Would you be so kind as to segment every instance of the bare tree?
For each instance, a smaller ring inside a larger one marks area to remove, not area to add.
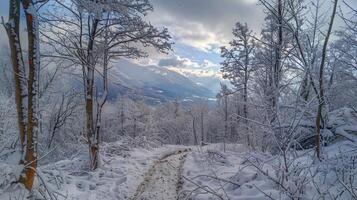
[[[194,145],[198,145],[198,139],[196,125],[196,117],[193,112],[192,110],[188,110],[188,114],[191,116],[192,120],[192,133],[194,141]]]
[[[102,108],[106,102],[108,91],[108,70],[111,62],[124,57],[129,58],[135,58],[147,55],[142,47],[152,46],[161,52],[165,52],[170,49],[169,36],[166,29],[159,30],[141,18],[148,12],[152,10],[152,6],[148,0],[137,0],[128,2],[123,0],[109,1],[84,1],[74,0],[66,2],[55,0],[49,7],[54,7],[63,13],[59,14],[50,12],[45,13],[41,18],[47,27],[43,34],[48,44],[53,47],[55,57],[65,59],[74,66],[80,66],[82,76],[85,101],[86,119],[86,132],[89,148],[91,169],[96,169],[98,165],[98,159],[99,139]],[[98,99],[96,94],[100,94],[100,89],[96,88],[95,80],[98,76],[103,78],[103,93]]]
[[[272,51],[270,54],[270,67],[268,77],[270,89],[269,99],[270,103],[271,111],[270,122],[272,123],[277,122],[278,112],[278,107],[279,95],[281,87],[281,80],[283,76],[283,60],[285,56],[284,53],[286,54],[287,38],[285,38],[287,32],[283,29],[285,25],[284,20],[286,14],[285,9],[286,1],[278,0],[271,1],[267,0],[260,0],[260,3],[267,9],[268,13],[267,21],[271,23],[269,28],[266,30],[268,33],[265,38],[266,42],[263,41],[264,45],[268,45]]]
[[[321,138],[320,133],[321,129],[320,126],[322,115],[322,110],[325,103],[324,90],[324,69],[327,49],[329,38],[331,34],[334,20],[336,14],[336,10],[338,2],[338,0],[335,0],[334,3],[332,14],[330,20],[329,26],[325,38],[322,51],[322,56],[320,65],[319,70],[319,84],[318,103],[318,107],[316,119],[316,126],[315,124],[316,132],[316,154],[318,159],[320,159],[320,148],[321,150],[320,143]]]
[[[25,13],[26,20],[28,49],[27,55],[28,57],[28,63],[27,70],[25,70],[25,64],[21,47],[20,37],[20,1],[13,0],[9,0],[9,21],[4,25],[8,35],[11,52],[13,70],[15,86],[15,98],[17,113],[20,140],[21,144],[21,148],[24,155],[24,160],[19,161],[25,166],[20,178],[20,182],[23,183],[26,189],[31,190],[32,188],[35,176],[37,164],[37,132],[38,120],[37,116],[38,104],[38,84],[40,68],[38,22],[36,4],[31,0],[25,0],[21,1],[22,7]]]
[[[226,144],[228,137],[229,118],[228,103],[229,105],[229,95],[232,94],[232,93],[225,84],[221,83],[221,89],[217,95],[216,97],[217,97],[219,104],[219,105],[224,104],[222,105],[223,115],[224,130],[223,137],[223,142],[224,152],[226,149]]]
[[[76,96],[72,94],[68,95],[66,94],[62,94],[62,95],[59,102],[53,107],[58,108],[48,117],[50,118],[49,125],[49,136],[47,144],[47,146],[48,150],[51,146],[53,142],[56,135],[62,126],[63,126],[69,121],[76,110],[77,105],[74,100]]]
[[[9,44],[11,52],[12,63],[14,83],[15,87],[15,98],[17,113],[17,118],[19,129],[19,136],[21,144],[21,149],[24,150],[26,130],[25,111],[27,91],[26,90],[27,81],[25,71],[25,64],[23,58],[20,40],[20,36],[19,32],[20,26],[20,1],[12,0],[9,3],[9,19],[7,23],[3,24],[7,32],[9,40]]]

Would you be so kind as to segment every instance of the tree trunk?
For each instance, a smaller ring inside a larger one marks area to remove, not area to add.
[[[88,73],[86,79],[86,96],[85,100],[86,110],[86,129],[88,140],[89,149],[90,157],[90,167],[93,171],[96,167],[98,165],[96,164],[97,150],[94,143],[95,142],[94,129],[93,124],[94,126],[93,111],[93,78],[94,71],[91,67],[87,67],[87,71]]]
[[[124,106],[124,99],[121,99],[122,103],[121,104],[120,116],[121,128],[121,132],[123,136],[124,134],[124,125],[125,121]]]
[[[105,46],[103,58],[103,92],[102,96],[101,96],[97,106],[96,128],[96,129],[94,145],[96,151],[94,155],[96,159],[98,159],[99,143],[102,119],[102,114],[103,108],[107,100],[108,92],[108,68],[109,62],[108,43],[108,31],[110,30],[106,30],[105,41]],[[92,163],[95,165],[91,165],[97,169],[97,165],[98,161],[95,162],[97,163]],[[108,20],[106,22],[106,26],[108,26],[109,19],[109,15],[107,16]]]
[[[226,140],[228,129],[228,93],[227,95],[225,90],[224,97],[224,117],[225,121],[224,130],[224,153],[226,150]]]
[[[24,106],[26,105],[25,99],[26,93],[26,80],[25,69],[21,47],[19,32],[20,16],[20,1],[14,0],[9,0],[9,22],[5,24],[5,28],[7,32],[11,54],[11,58],[13,71],[13,75],[15,86],[15,99],[17,115],[17,122],[19,130],[19,135],[21,146],[21,150],[23,154],[25,146],[26,125],[25,118],[25,110]],[[23,160],[20,161],[22,164]]]
[[[88,63],[86,67],[85,87],[86,93],[85,101],[86,109],[86,129],[88,141],[90,158],[90,166],[91,170],[95,170],[98,166],[98,137],[94,129],[94,106],[93,102],[94,92],[94,70],[95,66],[94,61],[93,48],[95,40],[95,35],[98,23],[98,20],[94,19],[92,26],[92,29],[90,35],[87,52],[88,59]]]
[[[203,111],[202,109],[200,114],[201,122],[201,145],[203,145],[204,141],[204,122],[203,115]]]
[[[244,43],[245,47],[245,57],[244,68],[245,66],[244,74],[243,93],[243,103],[244,101],[243,109],[244,121],[246,128],[247,140],[248,146],[251,146],[251,142],[249,130],[248,119],[248,106],[247,108],[248,100],[248,94],[247,89],[248,85],[248,68],[249,64],[248,45],[248,39],[245,39]]]
[[[273,69],[275,64],[274,61],[274,52],[273,48],[274,42],[274,35],[273,31],[270,31],[269,33],[269,37],[271,49],[270,48],[268,52],[269,54],[269,65],[266,71],[266,82],[268,87],[266,89],[267,100],[269,108],[267,116],[267,121],[268,119],[271,124],[275,119],[275,99],[274,94],[275,96],[274,77],[274,69]],[[270,29],[273,29],[273,23],[271,20],[270,25]]]
[[[306,72],[304,76],[304,77],[301,88],[301,92],[300,94],[303,99],[303,100],[307,102],[309,97],[310,91],[310,85],[309,78],[309,74]]]
[[[22,181],[27,189],[31,191],[35,176],[37,164],[37,132],[38,120],[37,116],[38,98],[38,86],[40,65],[39,50],[39,45],[38,24],[36,10],[31,0],[23,0],[22,3],[25,12],[27,28],[28,38],[28,96],[27,131],[26,144],[25,163],[25,167],[24,171],[25,175],[22,175],[21,181]]]
[[[136,120],[137,122],[136,116],[134,116],[134,120],[133,131],[133,137],[135,140],[136,136],[136,131],[137,127],[136,129],[137,124]]]
[[[275,63],[273,69],[273,103],[272,101],[273,107],[273,111],[272,109],[273,115],[271,121],[271,123],[275,121],[277,117],[278,107],[279,92],[281,71],[281,55],[283,39],[283,29],[282,31],[283,23],[282,25],[283,19],[282,8],[282,4],[281,0],[278,0],[278,9],[277,14],[278,28],[278,40],[277,45],[275,48]]]
[[[248,146],[251,146],[251,141],[249,132],[248,117],[248,113],[247,102],[248,104],[247,95],[248,95],[247,92],[247,82],[245,81],[243,88],[243,99],[244,103],[243,110],[243,114],[245,119],[244,120],[246,128],[246,130]]]
[[[332,29],[336,11],[338,0],[335,0],[333,10],[330,21],[328,31],[325,38],[324,45],[323,43],[322,56],[319,71],[319,91],[318,100],[319,104],[318,105],[318,109],[316,119],[316,127],[315,125],[316,131],[316,153],[317,157],[319,160],[321,159],[320,152],[321,147],[320,142],[320,134],[322,114],[322,110],[325,102],[324,97],[324,89],[323,85],[324,81],[323,82],[324,74],[324,68],[326,56],[327,47],[329,39]]]
[[[198,144],[198,140],[195,126],[195,118],[192,114],[192,125],[194,140],[194,145],[197,145]]]

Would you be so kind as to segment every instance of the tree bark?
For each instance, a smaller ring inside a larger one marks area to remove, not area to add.
[[[85,68],[87,73],[85,75],[85,82],[86,80],[85,86],[86,94],[85,98],[86,114],[86,129],[88,141],[89,148],[90,162],[90,169],[95,170],[98,166],[98,144],[97,139],[99,139],[94,129],[94,106],[93,102],[94,92],[94,60],[93,49],[95,41],[95,35],[99,21],[95,18],[92,24],[92,28],[89,39],[87,53],[87,62]]]
[[[97,110],[96,127],[96,131],[95,142],[94,146],[96,146],[96,158],[98,159],[99,144],[100,136],[100,132],[102,120],[102,114],[103,108],[107,100],[108,92],[108,69],[109,61],[108,42],[108,34],[109,30],[107,28],[105,35],[105,47],[103,57],[103,93],[97,106]],[[106,25],[108,28],[109,17],[109,13],[107,17]]]
[[[248,69],[249,63],[248,40],[246,37],[244,43],[245,54],[244,69],[245,67],[244,74],[243,93],[243,103],[244,101],[243,110],[244,120],[246,128],[247,140],[248,146],[251,146],[251,141],[249,132],[248,119],[248,106],[247,108],[248,100],[248,93],[247,89],[248,85],[248,76],[249,74]]]
[[[23,152],[25,144],[26,127],[25,116],[25,110],[24,105],[26,104],[25,100],[26,92],[25,94],[26,86],[26,76],[25,74],[23,57],[21,47],[19,32],[20,20],[20,1],[14,0],[9,0],[9,22],[4,25],[8,36],[9,43],[11,54],[11,58],[13,71],[13,75],[15,86],[15,99],[17,115],[17,122],[19,130],[19,135],[21,146],[21,151]],[[22,164],[23,160],[20,161]]]
[[[301,92],[300,94],[303,99],[303,100],[307,102],[309,97],[310,92],[310,88],[309,75],[308,73],[305,73],[302,84],[301,88]]]
[[[194,145],[197,145],[198,144],[198,140],[196,131],[195,118],[195,117],[192,113],[192,125],[194,140]]]
[[[224,153],[226,150],[226,143],[228,128],[228,95],[226,91],[224,91],[224,117],[225,121],[224,128]]]
[[[328,29],[323,46],[322,52],[322,56],[319,71],[319,91],[318,100],[319,104],[318,105],[318,109],[316,119],[316,127],[315,125],[316,131],[316,154],[318,159],[320,160],[321,158],[320,153],[321,155],[320,148],[321,150],[320,141],[320,130],[322,115],[322,110],[325,102],[324,101],[324,88],[323,84],[324,84],[323,78],[324,74],[324,70],[326,55],[327,47],[329,39],[332,29],[337,7],[338,0],[335,0],[334,3],[333,11],[331,17]]]
[[[37,164],[37,116],[37,99],[39,66],[38,28],[36,10],[31,0],[22,0],[22,6],[25,12],[28,38],[28,79],[26,83],[26,74],[21,47],[19,32],[20,20],[20,1],[14,0],[9,0],[9,21],[5,26],[8,35],[11,54],[15,88],[15,100],[17,112],[17,118],[19,130],[19,136],[21,145],[21,149],[24,156],[19,162],[25,165],[19,181],[23,184],[27,190],[31,192],[35,176]],[[26,96],[27,94],[27,113],[26,113],[25,102]],[[27,121],[26,123],[25,115],[27,114]],[[28,91],[26,92],[26,86]]]
[[[272,109],[273,115],[271,121],[271,123],[275,121],[277,117],[278,107],[277,107],[279,96],[280,79],[281,73],[281,55],[283,40],[283,29],[282,31],[283,26],[282,21],[283,23],[282,5],[282,1],[278,0],[277,20],[278,22],[278,39],[277,44],[275,48],[275,63],[273,69],[273,101],[272,103],[273,107],[273,111]]]
[[[204,121],[203,116],[204,118],[203,113],[203,108],[201,108],[200,116],[201,120],[201,145],[203,145],[204,141]]]
[[[38,98],[38,84],[40,65],[39,51],[39,47],[38,24],[36,10],[33,4],[32,0],[23,0],[22,5],[25,12],[27,29],[28,43],[28,81],[27,86],[28,90],[27,115],[27,127],[25,160],[24,163],[25,166],[23,174],[21,176],[20,180],[24,185],[27,190],[32,190],[33,184],[35,178],[37,165],[37,130],[38,120],[37,116]]]

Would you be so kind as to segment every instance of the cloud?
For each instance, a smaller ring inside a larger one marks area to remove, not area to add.
[[[219,69],[219,65],[210,61],[210,60],[205,59],[202,64],[201,63],[202,68],[207,69],[216,69],[218,67]]]
[[[209,60],[205,59],[201,62],[193,61],[191,59],[187,58],[183,58],[179,56],[176,55],[168,58],[164,58],[160,60],[159,59],[158,65],[162,67],[169,67],[188,68],[196,68],[208,70],[215,69],[219,69],[220,65],[213,62]]]
[[[193,22],[184,22],[186,23],[180,25],[172,26],[169,28],[175,40],[185,45],[194,47],[204,52],[206,52],[213,51],[217,49],[221,46],[227,43],[228,40],[224,35],[214,31],[210,30],[202,24],[201,23]]]
[[[158,65],[162,67],[168,67],[185,68],[201,68],[201,67],[197,62],[193,62],[193,61],[187,58],[181,58],[181,57],[176,55],[172,57],[166,58],[159,60]]]
[[[264,15],[260,6],[256,6],[258,0],[175,0],[152,0],[155,9],[153,13],[149,14],[149,20],[153,22],[156,25],[166,26],[175,39],[176,43],[180,43],[194,47],[204,52],[211,51],[215,52],[219,47],[226,44],[232,38],[231,29],[237,21],[246,22],[249,24],[254,31],[258,32],[261,24],[263,21]]]
[[[184,64],[184,61],[179,59],[176,57],[173,57],[169,58],[161,59],[158,64],[158,65],[162,67],[174,66],[176,66],[174,67],[179,66]]]
[[[166,26],[175,39],[175,42],[191,46],[205,52],[211,51],[217,53],[220,46],[226,45],[232,38],[232,28],[237,21],[247,23],[250,29],[259,34],[265,17],[263,5],[258,5],[259,0],[151,0],[154,7],[154,11],[148,15],[149,20],[155,24],[161,26]],[[357,7],[357,0],[344,0],[350,5],[355,8]],[[342,19],[336,17],[336,28],[343,25]],[[331,7],[330,9],[331,3],[326,3],[326,5],[322,8],[330,13]],[[350,11],[342,2],[340,5],[344,13]]]
[[[187,77],[192,79],[193,76],[198,77],[208,77],[222,79],[222,77],[221,73],[220,73],[215,70],[209,69],[210,70],[198,69],[182,68],[172,67],[168,67],[168,69],[174,71],[183,75]]]
[[[209,77],[222,78],[219,69],[220,65],[216,64],[209,60],[203,60],[203,62],[195,62],[188,58],[182,58],[179,56],[174,56],[172,57],[166,58],[159,60],[158,65],[158,66],[165,67],[171,70],[181,74],[189,78],[193,76],[200,77]]]

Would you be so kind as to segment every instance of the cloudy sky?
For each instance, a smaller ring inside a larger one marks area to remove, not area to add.
[[[160,55],[145,61],[151,64],[157,64],[163,67],[167,67],[188,76],[193,76],[212,77],[219,78],[219,64],[221,60],[219,52],[219,48],[227,43],[232,38],[231,34],[232,28],[237,21],[246,22],[255,32],[259,32],[259,28],[263,22],[264,15],[260,6],[257,5],[257,0],[151,0],[154,7],[154,12],[150,13],[148,17],[151,23],[159,27],[163,26],[167,27],[174,40],[173,52],[168,55]]]
[[[227,43],[231,38],[231,30],[236,21],[247,22],[254,31],[259,32],[259,28],[264,18],[261,7],[257,5],[257,0],[151,0],[154,7],[154,12],[149,13],[147,17],[152,24],[159,27],[167,27],[174,41],[173,51],[167,55],[157,54],[153,52],[149,58],[133,61],[142,64],[158,65],[162,67],[165,67],[180,73],[214,90],[219,88],[220,75],[219,70],[221,60],[219,54],[219,48]],[[2,0],[0,4],[0,16],[4,16],[6,20],[8,6],[6,1]],[[1,36],[0,41],[0,46],[7,46],[6,36],[2,26],[0,32]]]
[[[165,55],[152,53],[149,58],[136,61],[142,64],[153,64],[168,68],[185,75],[197,82],[199,82],[215,90],[219,87],[220,75],[219,71],[221,59],[219,52],[219,47],[227,44],[232,38],[231,30],[235,23],[239,21],[247,24],[255,33],[259,34],[264,17],[262,6],[258,4],[258,0],[151,0],[155,10],[147,16],[148,20],[153,24],[159,27],[167,27],[175,42],[172,53]],[[6,2],[2,0],[0,4],[0,16],[6,16],[8,6]],[[0,46],[7,45],[5,33],[2,27],[0,29]],[[357,0],[344,0],[355,8],[357,8]],[[330,0],[322,1],[328,6],[332,5]],[[336,25],[341,24],[341,20],[337,18]],[[340,0],[340,5],[342,10],[346,9],[343,5]]]
[[[264,20],[264,16],[263,7],[259,4],[258,0],[152,0],[154,8],[154,12],[150,13],[148,18],[154,25],[167,27],[174,40],[173,52],[168,55],[156,55],[142,61],[147,64],[156,64],[163,67],[167,67],[183,74],[210,87],[214,90],[218,89],[220,79],[219,64],[221,61],[219,50],[220,47],[227,44],[232,38],[232,28],[237,21],[247,23],[250,28],[255,33],[259,34]],[[332,1],[328,0],[322,1],[324,5],[323,9],[327,11],[331,10]],[[357,0],[344,0],[354,7],[357,8]],[[337,18],[335,23],[335,27],[342,25],[341,19]],[[347,10],[341,0],[339,9]],[[197,77],[205,77],[205,79],[198,79]],[[325,13],[329,15],[330,11]]]

